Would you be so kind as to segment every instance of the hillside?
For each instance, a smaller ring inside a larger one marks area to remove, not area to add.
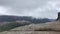
[[[27,31],[38,31],[42,30],[40,31],[45,30],[60,30],[60,26],[59,28],[60,24],[60,21],[55,21],[57,22],[53,22],[42,24],[32,24],[20,27],[13,29],[11,30],[16,30]]]
[[[44,23],[40,24],[32,24],[19,27],[13,29],[8,31],[0,32],[0,34],[60,34],[60,20],[57,20],[59,21],[45,23],[43,24]]]
[[[30,24],[30,25],[22,26],[22,27],[18,27],[11,30],[8,33],[10,32],[10,33],[13,33],[13,32],[18,34],[20,32],[20,34],[24,33],[23,34],[60,34],[60,18],[59,15],[58,16],[57,20],[53,22],[47,22],[47,23],[43,23],[43,24]],[[23,32],[21,33],[21,32]],[[60,14],[60,13],[59,13]],[[14,31],[15,31],[15,32]]]
[[[44,19],[39,19],[30,17],[24,16],[13,16],[4,15],[0,16],[0,31],[7,31],[17,27],[19,27],[31,24],[33,23],[34,24],[43,23],[50,22],[52,22],[50,21],[54,19],[42,18]]]
[[[37,24],[32,24],[23,26],[17,27],[8,31],[1,32],[1,34],[60,34],[60,18],[58,14],[58,17],[56,21],[52,22],[43,23]],[[60,14],[60,13],[59,12],[59,14]]]
[[[44,23],[40,24],[32,24],[19,27],[13,29],[8,31],[0,32],[0,34],[60,34],[60,20],[57,20],[59,21],[45,23],[43,24]]]
[[[19,27],[11,30],[15,30],[13,31],[17,30],[26,31],[60,31],[60,13],[59,11],[57,20],[53,22],[49,22],[41,24],[32,24],[21,27]]]

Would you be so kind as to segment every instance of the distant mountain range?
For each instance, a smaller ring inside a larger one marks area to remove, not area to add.
[[[11,16],[5,15],[1,15],[0,18],[0,22],[10,22],[21,21],[23,20],[28,21],[34,23],[41,23],[50,22],[54,20],[55,19],[50,19],[46,18],[40,19],[35,18],[26,16]]]
[[[4,15],[0,16],[0,31],[7,31],[17,27],[28,25],[34,23],[32,24],[44,23],[54,21],[54,19],[42,18],[44,19],[40,18],[42,19],[37,18],[39,19],[35,18],[26,16],[13,16]]]

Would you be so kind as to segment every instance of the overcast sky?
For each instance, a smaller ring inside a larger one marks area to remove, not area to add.
[[[30,16],[38,18],[45,18],[56,19],[57,18],[57,14],[60,10],[60,0],[0,0],[0,15],[11,15],[24,16]]]

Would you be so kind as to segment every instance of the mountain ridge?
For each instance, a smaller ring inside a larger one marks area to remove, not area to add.
[[[5,15],[1,15],[0,18],[0,22],[8,22],[19,21],[23,20],[32,22],[36,23],[37,22],[41,22],[46,21],[44,22],[49,22],[53,20],[53,19],[44,18],[40,19],[35,18],[28,16],[13,16]],[[43,21],[42,21],[42,20],[43,20]]]

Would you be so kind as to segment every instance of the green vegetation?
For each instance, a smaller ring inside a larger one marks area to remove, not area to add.
[[[2,26],[0,26],[0,32],[3,31],[8,31],[12,29],[17,27],[27,25],[31,23],[21,23],[11,22],[13,23],[8,23]]]

